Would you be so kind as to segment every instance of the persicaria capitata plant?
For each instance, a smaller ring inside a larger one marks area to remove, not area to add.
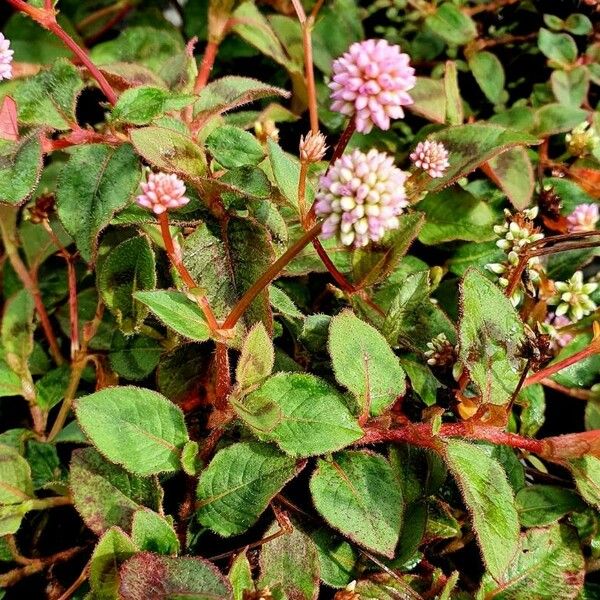
[[[0,598],[108,600],[210,599],[215,600],[393,600],[586,600],[600,597],[600,280],[598,272],[600,176],[600,51],[597,2],[487,0],[360,2],[356,0],[5,0],[0,38],[0,423]]]

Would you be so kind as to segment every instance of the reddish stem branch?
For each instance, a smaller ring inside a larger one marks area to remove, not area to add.
[[[551,364],[532,375],[525,380],[523,387],[527,387],[539,382],[572,365],[596,354],[600,353],[600,340],[593,340],[587,347],[564,359],[556,363]]]
[[[475,424],[467,422],[443,424],[437,433],[434,433],[432,425],[428,423],[418,424],[412,424],[401,428],[389,430],[382,430],[374,428],[365,428],[365,436],[359,441],[361,445],[384,442],[407,443],[440,451],[442,438],[456,437],[466,439],[486,441],[498,445],[504,445],[543,455],[547,450],[547,446],[543,440],[538,440],[506,432],[500,428]]]
[[[215,407],[219,409],[225,409],[227,406],[227,401],[231,388],[231,376],[228,351],[227,345],[217,342],[216,347],[215,359],[216,383],[215,387],[216,397]]]
[[[197,290],[198,286],[189,272],[183,263],[179,249],[176,249],[171,233],[167,212],[162,212],[158,218],[162,236],[169,259],[178,272],[186,286],[192,290]],[[196,293],[195,297],[198,304],[203,312],[211,331],[215,332],[219,329],[219,325],[207,299],[205,295],[197,295]]]
[[[346,293],[351,294],[356,291],[354,287],[337,268],[328,255],[325,249],[318,238],[311,241],[318,255],[330,274],[341,289]]]
[[[219,43],[215,41],[208,41],[198,73],[194,87],[194,94],[199,94],[207,83],[214,65],[219,46]]]
[[[266,286],[270,284],[285,267],[294,258],[314,239],[321,233],[322,223],[317,223],[299,239],[281,256],[263,274],[246,292],[233,308],[225,320],[222,327],[224,329],[232,329],[244,313],[254,300]]]
[[[77,282],[75,264],[75,257],[68,255],[67,260],[69,299],[70,331],[71,349],[71,360],[74,360],[80,349],[79,334],[78,298],[77,297]]]
[[[49,9],[48,7],[41,9],[33,6],[22,0],[7,0],[14,8],[26,14],[40,25],[54,34],[65,44],[88,70],[90,74],[96,81],[110,103],[114,105],[117,101],[117,95],[102,73],[93,63],[84,49],[78,45],[58,23],[56,19],[56,15],[53,8]]]
[[[340,137],[330,160],[330,164],[333,164],[336,160],[342,156],[344,152],[349,141],[356,129],[356,123],[354,115],[350,119],[344,131]]]

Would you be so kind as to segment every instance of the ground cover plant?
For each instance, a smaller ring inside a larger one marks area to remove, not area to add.
[[[30,0],[5,0],[0,50],[0,209],[2,320],[0,326],[0,598],[173,599],[580,599],[600,598],[600,331],[597,321],[600,171],[598,2],[358,0]]]

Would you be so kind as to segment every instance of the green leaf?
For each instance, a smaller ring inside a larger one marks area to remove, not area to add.
[[[20,396],[22,392],[21,381],[20,377],[3,361],[0,360],[0,397]]]
[[[210,338],[210,330],[207,324],[202,311],[195,302],[189,300],[187,296],[181,292],[174,290],[155,290],[149,291],[134,292],[134,297],[149,308],[154,315],[172,329],[184,337],[197,341],[204,341]]]
[[[564,23],[564,28],[571,33],[575,35],[587,35],[593,31],[593,25],[590,19],[583,14],[575,13],[568,16]]]
[[[236,380],[238,385],[242,390],[253,386],[260,383],[272,373],[275,358],[273,343],[264,326],[262,323],[257,323],[248,333],[244,341],[241,353],[236,369]]]
[[[284,152],[281,148],[275,141],[268,139],[267,142],[268,153],[274,178],[279,190],[286,200],[294,207],[298,207],[298,185],[300,173],[300,165],[297,159]],[[311,203],[314,192],[308,182],[307,185],[307,202]]]
[[[130,380],[139,380],[143,379],[152,373],[157,366],[164,349],[159,340],[157,340],[144,336],[126,336],[119,333],[115,332],[112,342],[111,350],[108,356],[111,368],[120,376]]]
[[[103,534],[95,548],[91,558],[89,574],[89,583],[95,599],[100,600],[113,600],[118,597],[119,578],[118,569],[121,564],[136,553],[138,549],[129,537],[119,527],[112,527]]]
[[[10,368],[18,374],[21,378],[30,379],[28,363],[28,359],[33,350],[33,339],[34,327],[33,323],[34,309],[33,296],[25,289],[20,289],[5,302],[0,331],[0,337],[4,354],[4,359]]]
[[[194,107],[194,116],[198,119],[206,120],[210,117],[254,101],[271,96],[279,96],[287,99],[291,94],[285,90],[259,81],[251,78],[235,76],[227,76],[211,82],[203,89]]]
[[[280,536],[262,546],[260,557],[260,577],[257,584],[258,589],[268,588],[274,590],[280,590],[281,597],[298,600],[317,600],[319,589],[319,567],[317,550],[313,542],[300,528],[294,524],[291,532]],[[265,537],[276,533],[279,529],[279,525],[275,523],[265,532]]]
[[[459,326],[459,358],[469,372],[472,381],[478,386],[482,403],[501,405],[509,401],[520,379],[522,364],[522,360],[518,355],[518,345],[523,336],[523,325],[516,311],[509,300],[497,286],[476,270],[468,270],[461,283],[461,299],[462,315]]]
[[[130,386],[108,388],[79,399],[76,405],[76,414],[80,425],[94,445],[111,461],[124,466],[127,470],[140,475],[149,475],[162,472],[173,472],[180,469],[181,450],[188,439],[187,431],[181,410],[157,392],[145,389]]]
[[[42,151],[39,132],[35,131],[17,143],[7,142],[0,143],[0,202],[14,206],[20,205],[29,198],[37,186],[42,170]]]
[[[419,233],[425,223],[424,215],[420,211],[400,216],[400,224],[399,228],[388,233],[378,244],[365,249],[355,249],[352,255],[352,267],[355,285],[362,288],[371,286],[382,280],[394,270],[407,251],[410,245]]]
[[[516,496],[516,503],[520,524],[525,527],[534,527],[548,525],[557,521],[570,512],[583,510],[585,506],[577,494],[571,490],[551,485],[534,484],[521,489]]]
[[[393,346],[399,345],[422,352],[426,351],[428,342],[440,333],[445,333],[448,339],[453,343],[456,338],[455,326],[438,306],[429,301],[431,286],[429,271],[419,271],[410,274],[399,282],[396,293],[389,302],[389,308],[382,326],[381,331],[388,341]],[[375,302],[379,301],[376,295]]]
[[[598,508],[600,507],[600,459],[593,456],[585,456],[581,458],[569,460],[567,465],[571,471],[578,491],[586,502]]]
[[[252,1],[248,0],[240,4],[233,13],[233,23],[235,23],[231,29],[236,33],[245,41],[256,48],[262,53],[270,58],[290,71],[301,70],[301,68],[293,63],[288,56],[287,52],[271,27],[269,22]]]
[[[113,121],[137,125],[146,125],[155,118],[167,112],[179,110],[193,103],[195,99],[193,95],[175,94],[164,89],[150,86],[141,86],[125,90],[120,96],[110,115]]]
[[[169,555],[178,554],[180,547],[178,537],[171,523],[166,519],[155,512],[147,509],[141,509],[136,511],[133,517],[132,530],[132,540],[139,550],[154,552],[160,554]]]
[[[178,558],[161,556],[147,552],[143,552],[135,555],[126,561],[120,570],[119,598],[123,600],[148,600],[148,590],[152,590],[152,600],[166,600],[178,598],[196,598],[200,600],[230,600],[232,596],[231,586],[228,582],[211,563],[201,558],[195,557],[182,557]]]
[[[589,74],[586,66],[580,66],[569,71],[555,70],[551,76],[551,84],[553,93],[560,104],[577,108],[583,103],[587,96],[589,88]]]
[[[472,517],[474,532],[478,540],[483,559],[491,575],[496,579],[502,578],[518,550],[519,534],[519,521],[512,489],[507,481],[504,469],[482,449],[473,444],[459,440],[448,440],[445,455],[448,466],[459,486]]]
[[[145,478],[129,473],[124,469],[107,461],[92,447],[74,450],[70,467],[70,486],[75,507],[86,525],[99,536],[114,525],[126,530],[130,529],[135,511],[145,506],[154,510],[161,509],[162,491],[155,477]]]
[[[519,551],[503,573],[498,576],[496,582],[486,575],[482,587],[488,597],[497,600],[527,600],[534,599],[547,600],[576,598],[583,585],[584,575],[584,559],[581,552],[579,539],[573,529],[565,525],[556,524],[550,527],[529,529],[521,535]]]
[[[138,159],[130,145],[125,144],[116,148],[98,144],[76,148],[59,176],[56,195],[58,214],[66,230],[74,239],[82,257],[88,262],[94,262],[97,249],[97,239],[102,230],[109,224],[115,213],[127,206],[139,184],[141,175]]]
[[[245,552],[241,552],[234,559],[228,574],[228,578],[233,589],[233,600],[243,600],[247,593],[255,593],[255,589],[251,567]]]
[[[417,77],[415,87],[409,91],[414,103],[407,107],[412,112],[429,120],[435,123],[445,123],[446,115],[446,95],[443,81],[424,77]]]
[[[521,210],[530,205],[534,187],[534,176],[532,164],[526,149],[522,147],[513,147],[488,161],[486,172],[490,177],[505,193],[515,208]]]
[[[587,118],[587,111],[578,107],[564,105],[557,103],[547,104],[538,109],[535,114],[535,121],[533,131],[538,136],[543,137],[555,134],[569,131]]]
[[[177,173],[185,177],[196,177],[204,175],[206,171],[206,160],[203,149],[187,135],[164,127],[150,126],[130,131],[130,139],[137,152],[147,161],[159,170]]]
[[[207,148],[214,159],[223,166],[229,169],[246,165],[257,165],[264,159],[264,150],[261,144],[252,134],[237,127],[229,125],[221,125],[210,134],[206,140],[206,144]]]
[[[444,75],[444,88],[446,99],[446,122],[450,125],[458,125],[462,123],[464,119],[464,114],[462,100],[459,89],[456,62],[450,61],[446,61]]]
[[[98,65],[111,65],[111,63],[133,63],[148,67],[157,73],[161,70],[167,60],[177,56],[185,50],[185,43],[180,33],[173,28],[161,28],[144,25],[132,25],[123,29],[119,36],[114,39],[95,45],[91,52],[91,60]]]
[[[566,66],[574,62],[577,58],[577,47],[575,42],[570,35],[563,33],[554,33],[544,28],[539,28],[538,47],[547,58],[561,65]]]
[[[359,6],[352,0],[335,0],[324,5],[319,14],[312,32],[314,63],[323,73],[330,74],[333,61],[346,52],[352,43],[364,39],[364,33]],[[330,35],[333,30],[337,31],[335,35]]]
[[[254,524],[267,507],[272,499],[298,471],[296,461],[270,445],[258,442],[242,442],[233,445],[219,451],[201,475],[197,491],[198,504],[197,517],[202,524],[223,536],[235,535],[245,531]]]
[[[490,102],[497,105],[504,100],[505,73],[501,62],[493,53],[486,51],[479,51],[471,55],[468,60],[469,68],[482,91]]]
[[[329,524],[354,542],[368,549],[392,558],[399,538],[403,513],[403,504],[402,491],[399,483],[386,459],[381,456],[367,452],[347,451],[336,454],[329,460],[320,459],[310,482],[310,489],[316,508]]]
[[[28,126],[45,126],[60,130],[69,130],[76,124],[75,109],[77,99],[84,86],[81,76],[77,68],[65,59],[59,59],[49,68],[26,80],[14,91],[14,98],[17,104],[19,122]]]
[[[460,240],[479,242],[486,241],[494,238],[493,226],[497,219],[496,215],[487,202],[474,196],[458,186],[454,186],[433,194],[429,194],[419,204],[419,209],[425,213],[426,218],[425,223],[419,234],[419,241],[428,245],[433,245],[449,241]]]
[[[437,390],[444,387],[433,374],[427,365],[414,358],[414,354],[409,356],[404,356],[400,358],[400,363],[407,375],[413,390],[419,396],[426,406],[433,406],[437,401]]]
[[[5,505],[18,504],[33,498],[33,485],[30,467],[26,459],[21,456],[16,449],[0,443],[0,505]]]
[[[476,169],[478,166],[510,148],[516,146],[536,144],[538,139],[523,132],[512,131],[496,125],[484,123],[474,123],[446,128],[433,134],[428,138],[444,144],[450,156],[450,164],[443,177],[431,179],[428,185],[429,192],[441,190]]]
[[[311,536],[317,547],[320,569],[320,576],[322,581],[329,586],[336,588],[342,588],[347,586],[355,577],[359,553],[352,545],[333,533],[329,528],[323,527],[314,532]]]
[[[329,350],[331,357],[333,370],[337,381],[355,395],[362,406],[369,407],[370,415],[379,416],[396,401],[396,399],[406,392],[405,375],[398,358],[393,352],[384,338],[375,328],[361,320],[349,311],[344,311],[331,320],[329,340]]]
[[[430,29],[448,43],[454,45],[464,45],[476,37],[477,33],[475,22],[455,5],[448,1],[437,8],[435,12],[426,17],[425,22]]]
[[[101,265],[97,277],[97,285],[104,302],[115,317],[121,329],[127,333],[131,333],[137,330],[148,314],[148,307],[137,300],[133,297],[138,290],[153,290],[156,285],[155,258],[149,241],[146,236],[138,236],[123,241],[115,247],[111,248]]]
[[[331,386],[319,378],[306,374],[293,374],[279,373],[270,378],[257,390],[246,397],[243,402],[235,405],[236,412],[251,428],[260,439],[276,442],[284,451],[293,456],[310,456],[338,450],[359,439],[363,433],[347,407],[344,397]]]
[[[31,473],[34,489],[48,488],[52,489],[53,485],[62,483],[63,477],[63,472],[56,448],[53,444],[38,441],[34,439],[30,439],[27,443],[25,457],[31,469]]]
[[[43,410],[48,411],[62,400],[66,391],[70,377],[70,368],[65,365],[61,366],[46,373],[39,379],[35,382],[36,392],[36,402]]]

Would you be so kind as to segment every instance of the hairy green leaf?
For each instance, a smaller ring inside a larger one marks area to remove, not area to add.
[[[306,374],[294,374],[280,373],[270,378],[257,390],[248,395],[242,402],[236,403],[234,407],[239,416],[246,422],[260,439],[276,442],[284,451],[294,456],[309,456],[338,450],[360,438],[362,431],[348,409],[344,397],[331,386],[319,378]]]
[[[162,472],[171,472],[179,470],[181,451],[188,439],[187,431],[181,410],[157,392],[132,386],[107,388],[79,399],[76,405],[76,414],[80,425],[97,449],[110,460],[139,475],[149,475]]]
[[[271,500],[292,477],[297,473],[298,467],[294,459],[282,453],[272,446],[258,442],[244,442],[235,444],[219,451],[201,475],[197,491],[198,504],[197,517],[203,525],[224,536],[230,536],[244,532],[256,522]]]

